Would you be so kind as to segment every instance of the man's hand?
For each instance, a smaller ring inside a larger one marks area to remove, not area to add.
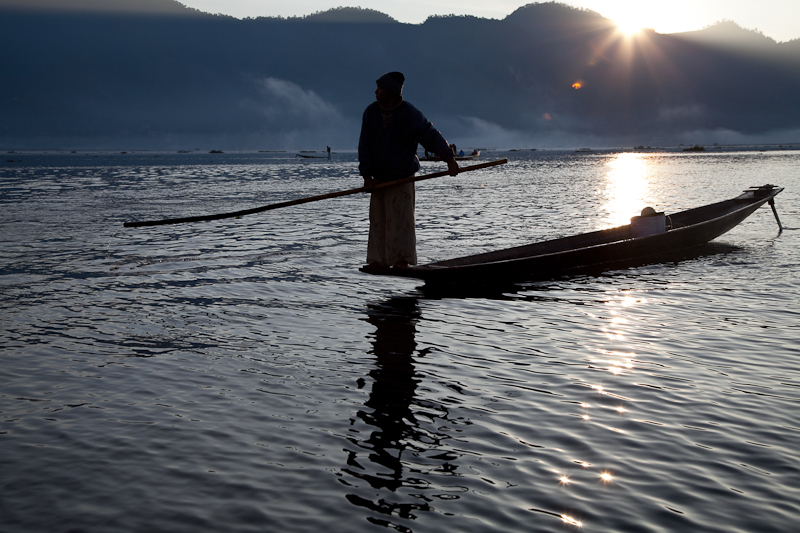
[[[378,182],[374,178],[365,176],[364,179],[364,188],[368,191],[372,191],[377,183]]]
[[[451,158],[447,160],[448,170],[450,176],[455,176],[459,173],[460,169],[455,159],[456,158]]]

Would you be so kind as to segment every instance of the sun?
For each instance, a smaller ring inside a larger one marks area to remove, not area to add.
[[[614,21],[618,30],[622,33],[629,36],[633,36],[641,33],[645,26],[635,14],[628,14],[615,18]]]
[[[617,30],[626,35],[627,36],[634,36],[642,32],[644,28],[642,25],[634,23],[625,23],[617,22]]]

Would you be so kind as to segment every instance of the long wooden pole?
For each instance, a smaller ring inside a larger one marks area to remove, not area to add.
[[[216,220],[237,217],[295,205],[364,192],[369,192],[365,187],[347,190],[293,200],[234,212],[178,218],[135,222],[125,222],[123,227],[141,227]],[[410,177],[390,182],[376,184],[373,190],[440,177],[448,175],[450,171],[443,171],[430,174]],[[460,168],[459,173],[481,169],[507,163],[507,158],[495,161],[467,166]]]

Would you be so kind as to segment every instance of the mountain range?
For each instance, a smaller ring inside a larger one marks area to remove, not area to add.
[[[173,0],[0,0],[0,148],[204,149],[209,147],[236,150],[325,148],[355,149],[363,110],[374,98],[375,78],[397,69],[406,75],[404,97],[424,112],[449,140],[465,147],[544,147],[660,145],[684,143],[799,142],[800,133],[800,39],[781,43],[728,21],[698,31],[663,35],[650,30],[631,38],[619,33],[613,22],[597,13],[554,2],[524,5],[502,20],[460,16],[431,17],[421,24],[403,24],[380,12],[358,8],[340,8],[303,17],[239,19],[192,10]]]

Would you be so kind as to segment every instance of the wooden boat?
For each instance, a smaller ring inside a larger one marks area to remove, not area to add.
[[[296,157],[307,159],[331,159],[331,151],[330,147],[326,147],[326,155],[308,155],[318,153],[311,151],[301,151],[301,153],[296,153]]]
[[[632,224],[496,251],[403,268],[377,268],[366,266],[360,270],[368,273],[421,279],[431,284],[478,284],[487,285],[543,279],[584,272],[594,272],[638,264],[659,262],[707,243],[734,228],[765,203],[769,203],[780,226],[773,198],[784,189],[771,185],[751,188],[735,198],[664,216],[666,223],[659,232],[635,237],[638,228]]]
[[[480,158],[481,152],[476,150],[469,154],[459,155],[455,155],[455,159],[458,161],[473,160]],[[419,158],[422,161],[443,161],[443,159],[437,155],[428,153],[426,152],[424,156]]]

